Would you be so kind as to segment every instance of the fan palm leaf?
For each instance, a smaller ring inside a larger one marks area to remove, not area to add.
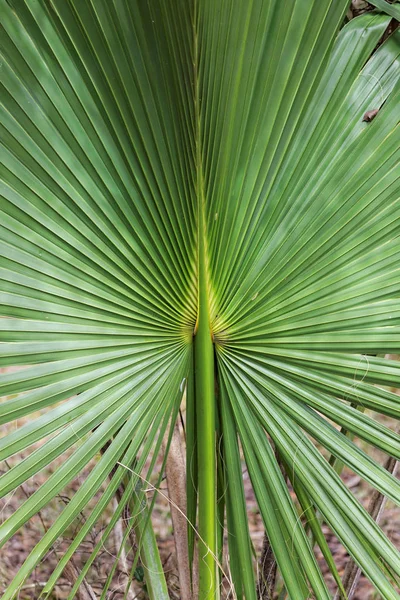
[[[1,217],[1,367],[17,367],[1,377],[0,423],[25,420],[0,441],[2,460],[23,452],[25,457],[0,477],[0,493],[4,496],[62,456],[63,462],[0,528],[2,544],[91,464],[92,469],[63,511],[33,550],[2,597],[12,599],[46,552],[90,503],[88,519],[55,570],[43,593],[48,595],[78,545],[103,514],[121,484],[130,482],[104,535],[105,540],[127,504],[141,512],[140,478],[150,479],[156,458],[145,472],[148,456],[157,455],[186,391],[188,553],[193,561],[195,537],[193,525],[198,515],[199,599],[220,596],[221,518],[226,510],[232,580],[237,598],[257,598],[242,473],[243,455],[278,568],[290,599],[331,597],[281,466],[308,518],[315,514],[329,526],[384,599],[396,599],[400,572],[400,554],[325,458],[325,450],[399,505],[400,482],[369,455],[369,447],[400,458],[400,438],[370,411],[399,419],[399,399],[388,387],[400,384],[400,363],[376,355],[400,352],[399,138],[400,38],[397,31],[376,48],[396,7],[355,18],[339,31],[349,2],[345,0],[193,0],[153,1],[119,0],[0,0],[2,18],[1,119],[2,152]],[[148,521],[136,528],[150,565],[160,565]],[[340,579],[317,521],[311,529],[340,588]],[[168,597],[164,579],[148,570],[150,597]],[[101,546],[96,547],[81,575],[82,579]],[[370,110],[375,116],[369,123],[363,116]],[[364,441],[361,448],[346,432]]]

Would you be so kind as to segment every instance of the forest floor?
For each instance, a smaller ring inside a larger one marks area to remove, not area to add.
[[[25,526],[17,532],[0,552],[0,595],[17,573],[30,551],[40,540],[62,509],[70,500],[92,468],[93,463],[88,465],[85,471]],[[181,600],[180,595],[169,505],[165,498],[158,496],[153,515],[153,524],[156,531],[171,598]],[[57,541],[22,588],[18,600],[39,600],[44,585],[65,550],[87,516],[83,513],[73,524],[65,536]],[[87,575],[87,579],[99,599],[104,588],[108,575],[114,564],[121,544],[122,523],[106,542]],[[48,468],[4,499],[0,505],[1,520],[5,519],[15,511],[64,460],[64,455]],[[244,479],[250,530],[255,549],[259,556],[264,534],[264,530],[247,472],[244,468]],[[123,600],[125,591],[126,573],[132,566],[134,553],[128,549],[125,564],[118,559],[112,583],[106,596],[107,600]],[[387,500],[380,524],[385,533],[400,551],[400,509]],[[108,512],[82,544],[74,559],[75,569],[80,570],[101,536],[113,510],[111,505]],[[358,476],[345,467],[342,477],[347,486],[363,505],[368,506],[372,488]],[[324,525],[324,531],[339,572],[342,575],[348,559],[346,551],[328,527]],[[379,598],[366,578],[361,577],[354,600],[378,600]],[[49,598],[55,600],[66,600],[71,590],[71,576],[60,579]],[[143,572],[139,565],[129,598],[147,599],[145,581],[141,581]],[[321,554],[317,552],[317,557],[331,590],[335,591],[335,584]],[[374,451],[373,457],[383,462],[384,456]],[[165,480],[160,488],[167,497],[168,493]],[[3,470],[7,470],[14,463],[13,456]],[[393,425],[384,417],[385,424]],[[7,433],[4,427],[0,434]],[[373,415],[381,420],[381,416]],[[152,496],[149,492],[149,502]]]

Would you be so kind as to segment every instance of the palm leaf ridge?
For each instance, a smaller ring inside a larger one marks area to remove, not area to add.
[[[118,462],[133,464],[139,454],[143,465],[148,452],[159,443],[193,378],[193,346],[200,337],[199,300],[205,290],[205,337],[212,334],[206,353],[214,353],[220,388],[215,406],[226,466],[217,466],[228,479],[226,502],[228,527],[243,543],[240,550],[230,543],[231,561],[241,566],[233,578],[238,597],[255,598],[254,578],[246,566],[251,560],[238,437],[276,559],[290,597],[330,597],[270,445],[272,440],[298,498],[304,498],[320,513],[385,599],[398,597],[391,582],[400,576],[398,552],[327,464],[310,437],[395,502],[399,501],[399,482],[331,423],[398,459],[399,436],[355,407],[359,406],[399,418],[397,395],[373,384],[397,386],[400,367],[374,355],[399,352],[399,250],[398,165],[399,36],[395,33],[369,58],[390,20],[375,12],[353,20],[337,35],[347,2],[279,2],[184,1],[140,3],[132,1],[32,2],[1,0],[4,28],[2,39],[2,290],[2,366],[26,367],[2,376],[2,424],[37,413],[0,442],[0,455],[5,459],[41,440],[47,441],[0,478],[1,494],[6,494],[72,447],[75,453],[0,528],[4,542],[73,478],[112,440],[93,472],[30,557],[3,597],[12,597],[30,571],[110,475],[115,489],[126,474]],[[372,123],[362,122],[365,111],[380,108]],[[204,249],[204,278],[199,276],[199,250]],[[202,384],[196,393],[197,413],[202,401]]]

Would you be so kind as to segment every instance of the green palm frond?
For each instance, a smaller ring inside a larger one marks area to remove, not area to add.
[[[186,395],[188,553],[192,561],[198,544],[200,600],[219,597],[223,518],[226,511],[230,567],[236,598],[257,599],[242,472],[244,458],[269,540],[289,598],[331,598],[313,550],[315,538],[340,589],[340,579],[320,526],[323,519],[385,600],[398,598],[400,554],[325,458],[329,454],[396,503],[400,502],[400,482],[369,455],[371,447],[400,459],[400,436],[375,418],[371,411],[399,420],[400,398],[388,388],[400,385],[400,363],[377,355],[400,352],[400,242],[399,165],[400,37],[398,30],[380,44],[396,5],[356,17],[341,29],[348,0],[111,0],[0,0],[1,16],[1,278],[0,367],[11,368],[0,380],[0,423],[23,422],[0,440],[1,460],[22,453],[24,457],[0,477],[0,494],[6,495],[61,457],[63,462],[0,527],[2,545],[86,468],[93,467],[71,500],[28,557],[2,598],[14,598],[24,581],[81,511],[90,506],[87,520],[60,561],[42,594],[48,597],[72,554],[105,512],[119,487],[127,483],[117,511],[103,535],[105,540],[126,506],[140,514],[140,480],[151,478],[156,458]],[[154,576],[160,564],[148,520],[134,523]],[[162,573],[147,582],[151,599],[168,597]],[[312,540],[298,513],[298,505],[308,518],[316,514]],[[98,545],[82,571],[81,580],[102,547]],[[363,120],[367,111],[375,111],[372,121]]]

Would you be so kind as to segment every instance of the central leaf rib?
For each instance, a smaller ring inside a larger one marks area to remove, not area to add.
[[[199,598],[218,598],[218,590],[216,566],[216,471],[215,448],[215,406],[214,383],[214,351],[210,323],[208,266],[207,261],[207,239],[205,201],[202,165],[200,105],[200,98],[198,68],[199,57],[197,29],[197,11],[195,6],[193,26],[195,128],[196,140],[196,195],[198,211],[197,219],[198,277],[198,310],[195,334],[195,388],[196,398],[198,466],[198,496],[199,500],[198,511],[199,555]]]

